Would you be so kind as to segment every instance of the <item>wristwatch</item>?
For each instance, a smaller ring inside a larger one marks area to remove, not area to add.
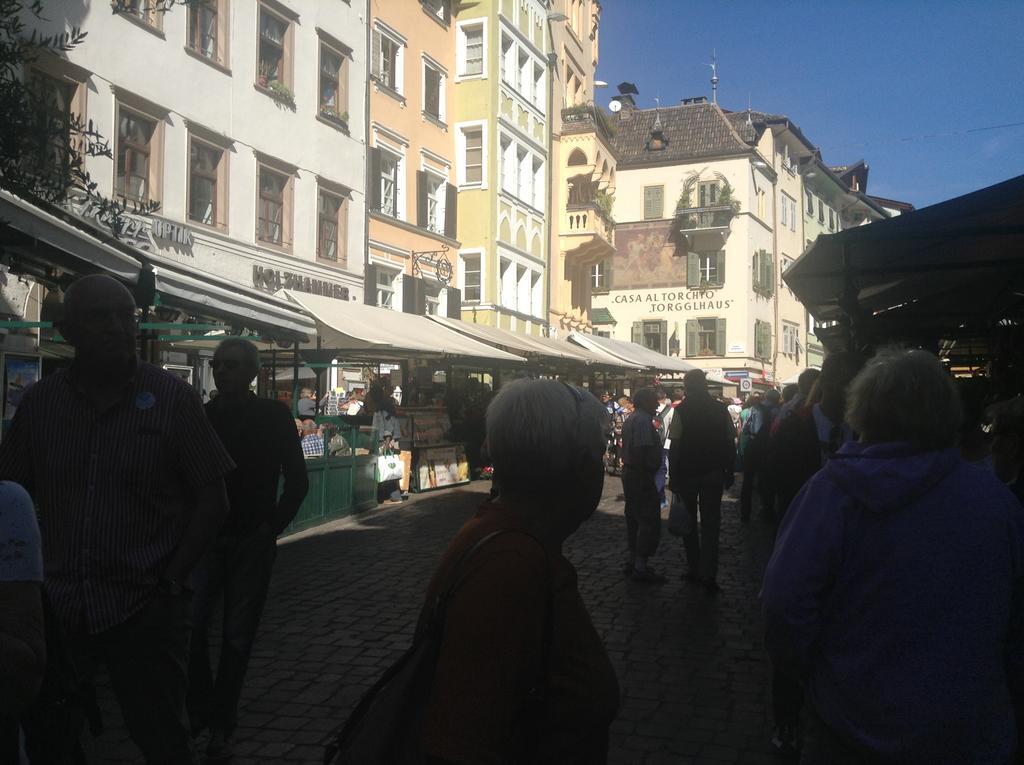
[[[167,594],[174,596],[179,596],[184,593],[184,588],[177,580],[170,578],[161,578],[158,584],[158,589]]]

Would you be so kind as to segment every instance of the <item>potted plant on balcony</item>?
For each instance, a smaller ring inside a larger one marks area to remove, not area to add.
[[[267,88],[275,99],[289,106],[294,108],[294,93],[284,83],[275,79],[268,82]]]
[[[321,104],[320,109],[320,116],[325,119],[347,130],[349,116],[347,111],[343,112],[339,112],[336,107],[326,102]]]
[[[599,210],[609,223],[614,223],[613,212],[614,200],[614,195],[604,190],[597,190],[593,197],[593,204]]]

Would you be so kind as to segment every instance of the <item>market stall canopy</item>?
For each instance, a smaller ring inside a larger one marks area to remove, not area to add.
[[[422,316],[321,296],[287,290],[280,293],[314,317],[322,346],[327,349],[370,353],[379,358],[402,358],[412,356],[451,356],[497,361],[525,362],[524,358],[484,344]]]
[[[56,206],[31,203],[6,191],[0,190],[0,231],[3,237],[4,259],[16,272],[43,278],[50,267],[58,265],[73,274],[107,273],[125,283],[135,284],[142,267],[141,260],[131,254],[111,236],[77,219]]]
[[[799,377],[808,369],[802,369],[785,379],[781,381],[780,385],[786,385],[797,384],[799,381]],[[820,371],[820,367],[813,366],[808,368],[818,370]]]
[[[667,356],[635,343],[588,334],[574,332],[568,337],[571,341],[594,352],[604,355],[620,362],[625,362],[637,369],[665,372],[685,372],[697,368],[692,364],[677,358]]]
[[[895,217],[819,238],[783,275],[784,280],[818,322],[847,321],[860,333],[889,341],[919,336],[930,328],[935,332],[977,331],[977,323],[987,326],[1022,312],[1024,293],[1024,175],[948,201]],[[843,346],[842,332],[826,330],[818,334],[833,350]]]
[[[517,333],[491,326],[434,315],[428,318],[443,326],[486,344],[499,347],[505,350],[518,353],[550,363],[567,363],[593,364],[617,366],[605,357],[589,351],[584,348],[561,340]]]

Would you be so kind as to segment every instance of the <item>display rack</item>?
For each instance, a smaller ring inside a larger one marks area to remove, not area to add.
[[[469,467],[464,443],[451,441],[451,418],[444,409],[426,408],[404,408],[401,417],[405,419],[408,427],[402,427],[412,447],[410,490],[417,493],[461,485],[469,483]]]

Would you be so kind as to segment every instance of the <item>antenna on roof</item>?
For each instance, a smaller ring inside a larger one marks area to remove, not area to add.
[[[747,120],[747,124],[749,127],[753,127],[752,117],[751,96],[750,92],[748,92],[748,99]]]
[[[712,99],[713,103],[717,104],[717,88],[719,80],[717,73],[717,59],[716,50],[713,48],[712,62],[705,65],[710,67],[712,71],[711,83],[712,87]]]
[[[656,96],[655,98],[656,106],[656,117],[655,122],[653,126],[652,131],[659,131],[663,129],[663,126],[660,119],[660,97]]]

